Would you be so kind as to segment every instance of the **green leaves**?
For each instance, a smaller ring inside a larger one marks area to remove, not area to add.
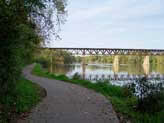
[[[150,113],[160,112],[159,111],[163,110],[164,102],[164,91],[163,82],[158,82],[154,80],[154,82],[150,81],[145,77],[143,78],[142,78],[133,83],[132,82],[129,86],[129,88],[133,94],[137,97],[137,104],[136,106],[138,111]]]
[[[29,63],[33,61],[33,55],[36,48],[40,46],[41,42],[43,42],[43,37],[47,36],[49,30],[55,27],[51,17],[52,13],[49,13],[50,10],[58,10],[63,12],[59,15],[55,12],[56,16],[62,16],[63,16],[64,12],[65,6],[66,5],[63,0],[7,0],[0,0],[0,69],[0,93],[1,99],[0,97],[0,102],[1,104],[4,100],[7,101],[6,97],[11,96],[15,97],[16,96],[15,91],[16,83],[19,79],[21,74],[21,70],[23,65]],[[5,112],[10,112],[10,109],[6,108],[7,106],[4,101],[3,105],[5,110]],[[59,23],[62,20],[58,19]],[[41,25],[45,25],[43,30],[43,28],[40,27],[44,27]],[[13,100],[15,99],[14,97]]]

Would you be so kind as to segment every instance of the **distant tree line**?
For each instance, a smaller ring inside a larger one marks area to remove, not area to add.
[[[100,56],[85,56],[85,62],[88,63],[105,63],[112,64],[114,60],[114,57],[116,56],[102,56],[98,55]],[[142,64],[144,59],[144,56],[139,56],[121,55],[120,54],[119,59],[120,64],[126,64],[131,63],[138,64],[136,63]],[[163,64],[164,62],[164,57],[162,56],[150,56],[150,63],[153,64]],[[79,56],[76,56],[76,62],[82,62],[83,57]]]
[[[56,50],[58,51],[47,49],[41,49],[43,50],[38,50],[38,51],[35,56],[35,60],[38,64],[39,63],[43,65],[43,67],[47,67],[51,64],[71,64],[75,62],[76,62],[75,56],[71,55],[72,54],[66,51],[62,51]]]

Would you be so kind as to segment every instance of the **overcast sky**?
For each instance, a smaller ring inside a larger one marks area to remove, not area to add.
[[[106,48],[153,48],[164,49],[164,0],[69,0],[67,8],[68,12],[68,16],[67,21],[62,27],[62,31],[60,33],[62,40],[56,41],[52,38],[53,43],[51,43],[51,47],[75,47]]]

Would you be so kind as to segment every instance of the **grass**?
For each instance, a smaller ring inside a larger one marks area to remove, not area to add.
[[[130,119],[132,123],[163,123],[164,121],[164,110],[163,110],[160,112],[155,113],[151,115],[151,114],[143,113],[135,111],[133,107],[135,106],[137,102],[136,97],[131,97],[127,96],[129,95],[127,91],[124,87],[120,87],[118,86],[112,85],[106,82],[91,83],[90,81],[86,80],[75,79],[71,79],[64,75],[57,75],[50,73],[45,70],[42,69],[41,65],[37,64],[36,65],[33,70],[32,73],[38,76],[44,77],[52,79],[60,80],[80,85],[89,89],[91,89],[106,96],[106,98],[110,100],[115,110],[119,116],[124,117],[124,120],[120,120],[123,122],[126,121]]]
[[[23,112],[29,111],[29,109],[30,109],[38,103],[41,99],[40,93],[41,89],[40,91],[40,86],[37,86],[39,85],[33,83],[30,81],[23,78],[22,78],[18,85],[17,84],[17,88],[16,88],[19,95],[18,94],[18,99],[16,103],[16,112],[20,113]]]
[[[21,77],[19,81],[17,82],[16,87],[16,92],[17,96],[15,97],[11,95],[8,95],[5,99],[4,104],[2,101],[2,107],[5,103],[5,108],[8,108],[7,112],[3,112],[2,114],[3,114],[2,120],[0,120],[0,122],[5,123],[10,122],[18,116],[23,113],[26,113],[30,111],[41,99],[41,91],[42,89],[38,85],[31,82],[31,81],[24,79],[26,78]]]

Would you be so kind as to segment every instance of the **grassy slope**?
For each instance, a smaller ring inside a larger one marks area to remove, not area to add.
[[[21,77],[19,81],[17,83],[16,88],[16,92],[17,96],[16,98],[12,96],[7,96],[4,102],[6,105],[8,109],[8,112],[10,112],[10,115],[6,115],[6,113],[3,114],[2,120],[0,120],[0,122],[5,123],[9,121],[7,121],[8,117],[10,119],[11,117],[11,123],[14,117],[14,120],[17,116],[23,113],[30,111],[34,105],[35,106],[41,99],[41,95],[40,94],[42,90],[40,87],[40,86],[37,85],[28,80],[24,79],[26,78]]]
[[[29,111],[29,109],[30,109],[38,103],[41,100],[40,93],[41,90],[39,85],[38,87],[38,85],[33,83],[30,81],[23,78],[21,78],[21,80],[17,85],[17,91],[19,95],[18,94],[18,99],[16,104],[16,108],[17,112],[20,112],[18,113]]]
[[[106,83],[92,83],[89,81],[85,80],[81,80],[77,79],[78,80],[72,79],[70,79],[64,75],[58,75],[52,74],[48,72],[43,70],[39,64],[37,64],[33,70],[33,74],[40,76],[49,78],[59,80],[61,80],[72,83],[77,84],[90,89],[95,90],[95,91],[100,93],[107,97],[112,103],[114,107],[116,112],[123,115],[125,119],[129,119],[130,118],[132,122],[137,123],[163,123],[164,121],[164,111],[151,115],[146,114],[142,114],[138,112],[135,112],[132,107],[136,104],[136,99],[135,97],[129,98],[128,97],[124,88],[112,85],[110,85]]]

